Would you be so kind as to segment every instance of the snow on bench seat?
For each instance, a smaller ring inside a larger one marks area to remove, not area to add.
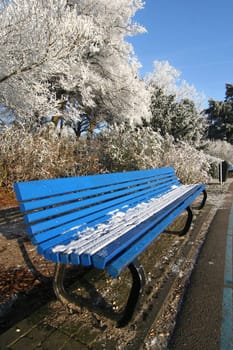
[[[57,245],[51,249],[52,254],[58,254],[54,260],[59,262],[59,254],[62,254],[61,260],[65,263],[76,263],[88,266],[92,264],[98,268],[104,268],[107,261],[101,263],[98,259],[98,251],[103,256],[103,249],[113,242],[117,242],[118,239],[131,231],[132,235],[131,240],[127,239],[125,243],[128,244],[135,240],[141,235],[141,231],[136,232],[132,232],[132,230],[156,214],[161,213],[162,210],[196,187],[196,185],[184,185],[180,186],[173,186],[173,188],[170,192],[155,198],[150,199],[149,202],[143,202],[132,208],[128,208],[125,204],[121,209],[117,209],[107,214],[110,218],[104,223],[99,224],[93,227],[86,227],[83,231],[80,226],[70,242],[66,244]],[[126,247],[121,244],[118,248],[118,253]],[[154,226],[155,218],[151,225]]]

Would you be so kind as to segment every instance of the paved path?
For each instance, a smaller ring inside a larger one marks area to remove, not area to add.
[[[218,210],[211,224],[196,267],[192,274],[189,287],[186,293],[185,298],[177,323],[176,329],[169,345],[169,350],[228,350],[233,349],[232,291],[232,244],[233,222],[233,183],[229,188],[229,193],[222,208]]]

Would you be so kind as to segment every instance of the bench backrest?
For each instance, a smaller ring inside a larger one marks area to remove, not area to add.
[[[180,183],[172,167],[118,173],[83,176],[43,180],[36,180],[32,181],[15,183],[14,187],[17,199],[20,204],[20,210],[25,214],[24,219],[27,226],[27,233],[32,236],[32,241],[35,245],[62,234],[66,234],[69,238],[78,227],[86,227],[90,224],[104,222],[109,213],[120,208],[123,211],[136,205],[141,202],[168,192],[173,188],[180,185]]]

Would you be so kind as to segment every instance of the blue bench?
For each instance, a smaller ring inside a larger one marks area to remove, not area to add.
[[[185,234],[189,229],[192,219],[192,211],[190,206],[199,194],[203,193],[198,209],[204,206],[207,196],[204,184],[182,185],[178,179],[172,167],[116,173],[32,181],[15,183],[14,188],[27,229],[28,234],[33,244],[37,246],[39,254],[56,264],[53,286],[58,299],[75,306],[75,302],[71,295],[65,290],[63,282],[65,269],[67,264],[88,266],[107,271],[113,278],[118,276],[128,267],[132,274],[132,288],[123,315],[117,324],[122,327],[129,322],[133,314],[141,291],[145,283],[146,279],[143,268],[139,262],[138,257],[175,218],[184,211],[188,212],[186,223],[181,235]]]

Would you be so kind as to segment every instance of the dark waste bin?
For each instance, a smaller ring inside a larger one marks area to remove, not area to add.
[[[220,163],[219,166],[219,181],[221,182],[225,182],[227,180],[228,174],[228,162],[226,161],[224,161]]]

